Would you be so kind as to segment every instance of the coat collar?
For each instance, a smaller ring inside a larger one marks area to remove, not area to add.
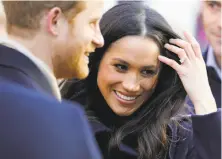
[[[169,146],[169,147],[168,157],[171,159],[175,158],[176,150],[176,148],[181,139],[183,141],[187,139],[186,134],[186,133],[190,131],[191,127],[190,123],[185,120],[187,120],[186,118],[188,117],[184,117],[184,119],[181,126],[184,127],[179,129],[177,125],[172,123],[170,124],[168,124],[169,132],[171,139],[171,143]],[[111,133],[111,129],[110,129],[103,124],[97,121],[90,121],[91,126],[93,130],[93,132],[95,136],[100,133],[107,132],[107,133]],[[131,156],[135,156],[136,159],[138,157],[138,153],[130,147],[124,144],[120,144],[120,148],[119,146],[120,151],[121,151],[130,155]],[[191,134],[192,136],[192,133]]]
[[[109,133],[110,131],[111,133],[111,129],[110,129],[103,124],[97,121],[90,121],[91,126],[94,134],[95,136],[100,133],[105,132]],[[138,156],[137,152],[135,151],[130,147],[124,144],[120,144],[120,148],[119,146],[120,151],[124,152],[131,155],[132,156],[136,156],[134,157]]]
[[[52,95],[54,95],[57,99],[61,101],[61,95],[58,87],[56,78],[55,77],[52,72],[46,64],[38,58],[33,55],[29,50],[20,44],[15,41],[11,40],[6,37],[2,38],[0,38],[0,44],[12,49],[13,49],[19,53],[27,57],[38,69],[45,78],[50,88]],[[26,71],[30,74],[31,72],[32,76],[35,76],[37,75],[33,75],[32,70],[28,71],[28,70],[27,68]],[[22,67],[21,65],[18,67]],[[9,61],[11,60],[9,59],[8,59]],[[41,83],[40,80],[39,82]],[[13,56],[15,56],[14,54]],[[24,67],[23,68],[24,70]]]
[[[0,65],[13,68],[18,70],[22,72],[36,82],[42,90],[43,90],[47,93],[55,96],[53,88],[51,86],[50,82],[45,76],[42,72],[30,59],[19,52],[18,51],[0,44]]]

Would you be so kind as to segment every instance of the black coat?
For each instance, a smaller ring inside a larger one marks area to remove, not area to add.
[[[174,125],[169,126],[170,132],[169,136],[172,136],[172,140],[175,141],[170,144],[169,151],[166,159],[221,159],[221,113],[219,110],[218,112],[211,114],[203,116],[191,116],[193,125],[189,121],[185,121],[181,123],[181,127],[177,127]],[[107,146],[110,138],[111,130],[102,123],[95,122],[91,122],[92,127],[96,138],[101,150],[103,153],[105,159],[137,159],[138,156],[136,151],[128,145],[121,144],[119,150],[112,151],[108,156],[108,148]],[[182,127],[183,127],[189,130],[182,129]],[[180,137],[180,140],[177,138]]]
[[[41,72],[34,64],[34,63],[25,56],[17,51],[13,49],[0,45],[0,129],[0,158],[3,159],[101,159],[100,153],[95,141],[89,125],[85,117],[84,112],[78,103],[73,104],[66,102],[59,103],[52,95],[52,89]]]

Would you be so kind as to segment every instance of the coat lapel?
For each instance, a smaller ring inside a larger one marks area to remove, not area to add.
[[[90,121],[91,126],[94,134],[95,136],[99,134],[100,133],[111,133],[111,129],[110,129],[101,123],[96,121]],[[138,155],[137,152],[130,147],[124,144],[120,144],[119,149],[120,152],[127,154],[130,156],[137,158]]]
[[[34,63],[28,58],[27,57],[16,50],[5,46],[4,45],[0,45],[0,65],[8,67],[10,67],[24,73],[26,76],[30,78],[30,80],[34,80],[44,91],[52,95],[53,95],[53,91],[48,81],[44,75]]]

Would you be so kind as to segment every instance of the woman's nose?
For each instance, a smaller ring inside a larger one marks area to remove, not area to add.
[[[123,83],[123,87],[126,91],[131,92],[136,92],[140,90],[140,86],[139,82],[135,79],[127,79],[129,80],[124,80]]]

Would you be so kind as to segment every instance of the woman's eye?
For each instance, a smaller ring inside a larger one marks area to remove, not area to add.
[[[141,72],[143,76],[151,76],[155,74],[155,71],[151,70],[144,70]]]
[[[120,64],[116,64],[114,65],[117,70],[122,71],[127,71],[128,67],[124,65]]]
[[[215,1],[209,1],[208,3],[209,7],[213,10],[217,10],[221,8],[219,7],[221,7],[219,3]]]

